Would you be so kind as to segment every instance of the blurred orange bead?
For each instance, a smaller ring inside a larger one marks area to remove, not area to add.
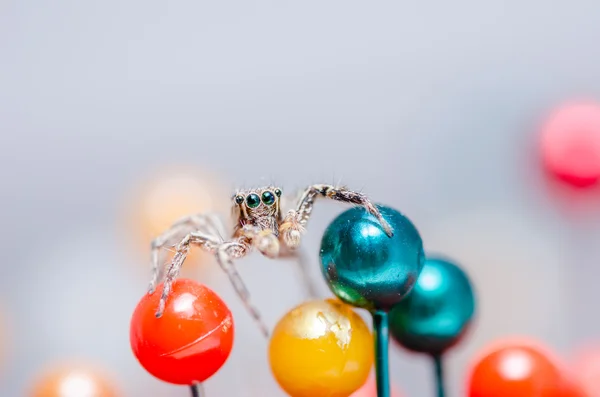
[[[202,170],[190,167],[169,167],[155,174],[148,180],[132,192],[125,212],[130,224],[135,239],[134,243],[139,254],[138,257],[141,262],[150,266],[150,244],[152,240],[170,228],[173,223],[186,216],[201,213],[216,212],[224,216],[225,221],[230,222],[231,200],[231,193],[224,188],[221,176]],[[198,248],[193,248],[185,261],[183,269],[184,273],[192,265],[207,263],[212,261],[212,256]],[[174,253],[172,247],[168,247],[161,252],[161,264],[171,259]],[[228,223],[225,228],[229,231],[230,227]]]
[[[99,370],[90,366],[78,364],[68,365],[64,364],[48,370],[39,377],[33,387],[29,395],[31,397],[120,397],[115,386],[106,374]]]
[[[372,374],[368,379],[366,383],[358,390],[349,397],[377,397],[376,381],[374,376]],[[396,386],[392,384],[391,387],[391,397],[403,397],[402,395]]]
[[[560,364],[554,353],[540,343],[529,340],[513,340],[507,339],[492,344],[483,351],[475,361],[468,380],[468,397],[565,397],[567,392],[565,377],[563,372],[564,366]]]

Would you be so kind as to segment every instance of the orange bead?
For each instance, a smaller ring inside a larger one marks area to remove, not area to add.
[[[552,354],[545,348],[529,343],[514,343],[510,342],[503,345],[497,345],[485,352],[476,362],[472,370],[468,383],[468,397],[560,397],[564,395],[565,389],[565,380],[560,366]]]
[[[77,364],[64,364],[44,372],[34,385],[29,395],[31,397],[120,397],[115,386],[106,374],[97,369],[87,365]]]
[[[328,299],[323,301],[311,301],[298,306],[286,314],[279,322],[273,332],[269,347],[269,359],[272,372],[279,385],[292,397],[348,397],[365,383],[373,366],[374,352],[373,337],[367,325],[352,307],[334,299]]]

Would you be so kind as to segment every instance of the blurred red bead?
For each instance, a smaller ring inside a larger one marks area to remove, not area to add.
[[[586,346],[583,348],[575,355],[572,366],[574,376],[586,393],[588,397],[600,397],[600,346],[595,346]]]
[[[566,386],[561,394],[558,395],[561,397],[593,397],[593,395],[586,392],[580,385],[575,383],[572,383],[567,386]]]
[[[468,382],[468,397],[565,397],[565,385],[561,367],[551,354],[545,349],[529,343],[511,342],[492,347],[482,354],[473,367]]]
[[[580,187],[590,186],[600,181],[600,104],[589,101],[568,103],[552,112],[543,127],[541,135],[541,153],[545,165],[552,174],[572,185]]]
[[[224,365],[230,354],[233,346],[234,328],[232,314],[226,305],[217,294],[205,286],[189,279],[176,279],[172,286],[172,290],[161,318],[156,318],[155,314],[162,291],[162,283],[151,296],[147,294],[141,299],[132,316],[130,332],[130,341],[133,352],[140,363],[150,374],[166,382],[185,385],[204,381],[213,375]]]

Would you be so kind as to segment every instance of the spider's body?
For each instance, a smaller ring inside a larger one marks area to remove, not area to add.
[[[255,248],[265,256],[272,258],[294,255],[300,243],[317,196],[362,206],[379,220],[381,225],[389,236],[394,233],[376,208],[364,194],[328,185],[312,185],[304,191],[294,208],[289,210],[283,217],[282,204],[282,189],[274,186],[267,186],[262,188],[239,191],[232,197],[232,207],[236,225],[231,233],[226,232],[220,219],[213,214],[199,214],[186,217],[177,222],[168,230],[152,242],[153,277],[148,292],[153,293],[161,272],[159,268],[159,249],[167,245],[176,243],[176,253],[166,272],[161,299],[156,315],[161,316],[173,282],[177,276],[189,252],[191,244],[196,245],[214,254],[220,266],[228,275],[234,287],[248,310],[260,326],[264,334],[268,336],[268,330],[262,321],[258,312],[251,303],[249,294],[234,266],[233,260],[245,256]],[[314,293],[303,267],[303,273],[312,295]],[[229,240],[222,237],[230,236]]]

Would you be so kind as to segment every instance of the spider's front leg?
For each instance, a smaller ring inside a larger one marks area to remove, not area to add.
[[[318,184],[307,188],[302,195],[297,205],[296,209],[288,211],[280,227],[280,232],[286,245],[293,249],[298,247],[305,227],[311,214],[316,199],[320,197],[326,198],[346,203],[363,206],[367,211],[377,218],[386,233],[389,237],[393,237],[393,231],[391,227],[366,195],[340,187],[339,188],[332,185]]]
[[[164,311],[167,299],[171,291],[172,285],[173,282],[178,275],[189,252],[191,243],[192,244],[198,245],[207,251],[212,252],[221,244],[221,241],[210,235],[199,232],[193,232],[186,235],[176,247],[176,252],[167,270],[163,286],[161,297],[159,302],[159,306],[155,314],[157,318],[161,317]]]
[[[244,256],[249,252],[251,248],[246,239],[241,239],[231,242],[225,242],[211,235],[200,232],[194,232],[186,235],[176,247],[176,252],[167,270],[162,292],[158,308],[155,314],[157,318],[161,317],[164,311],[167,300],[172,288],[172,283],[178,275],[192,245],[197,245],[207,251],[214,253],[220,266],[226,273],[236,292],[253,318],[258,324],[265,336],[268,337],[269,333],[267,326],[265,325],[259,312],[253,305],[250,300],[250,295],[238,272],[235,268],[231,258],[240,258]]]

